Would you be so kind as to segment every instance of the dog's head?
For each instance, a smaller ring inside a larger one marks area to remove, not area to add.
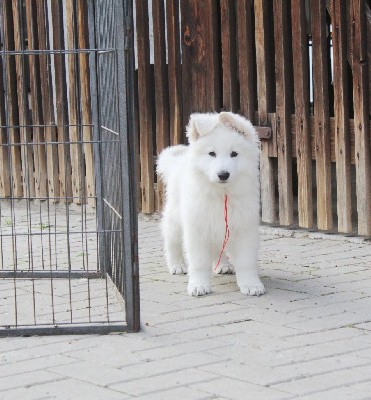
[[[214,113],[200,113],[192,114],[187,129],[187,135],[190,145],[190,151],[195,168],[205,175],[212,182],[222,185],[228,185],[239,177],[244,176],[252,171],[255,176],[257,168],[259,156],[259,140],[256,132],[250,121],[239,115],[229,112],[221,112],[220,114]]]

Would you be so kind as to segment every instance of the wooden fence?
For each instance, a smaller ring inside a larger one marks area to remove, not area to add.
[[[89,48],[86,0],[54,0],[50,2],[43,0],[0,0],[0,26],[2,51],[0,62],[0,122],[1,126],[0,145],[0,197],[39,199],[50,198],[56,202],[61,201],[95,204],[95,194],[90,97],[89,66],[89,52],[75,50]]]
[[[138,124],[140,143],[140,177],[141,211],[151,213],[160,209],[163,189],[154,172],[155,155],[165,146],[184,142],[184,127],[191,112],[229,110],[243,114],[259,126],[272,127],[271,139],[261,141],[261,201],[262,221],[266,223],[371,236],[370,114],[371,21],[369,3],[365,0],[340,1],[336,0],[287,1],[283,0],[204,0],[155,0],[151,2],[136,0],[137,53],[138,65]],[[153,31],[149,30],[149,20],[153,21]]]
[[[139,189],[140,209],[147,214],[161,209],[163,189],[155,174],[155,157],[165,146],[185,142],[184,129],[191,112],[230,110],[243,114],[258,125],[272,128],[271,138],[261,140],[261,199],[262,221],[268,223],[371,236],[370,114],[371,78],[371,13],[369,0],[294,0],[180,0],[136,0],[137,110]],[[89,72],[89,52],[68,50],[88,48],[87,0],[0,0],[0,27],[2,51],[0,61],[0,197],[52,198],[56,201],[95,202]]]

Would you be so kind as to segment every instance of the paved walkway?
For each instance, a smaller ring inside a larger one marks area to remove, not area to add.
[[[200,298],[191,298],[186,293],[186,276],[170,276],[165,270],[158,224],[155,218],[140,217],[141,286],[142,300],[142,331],[137,334],[118,334],[106,336],[75,336],[12,338],[0,338],[0,400],[83,399],[122,400],[136,398],[145,400],[168,399],[190,400],[207,399],[322,399],[371,399],[371,243],[355,239],[262,228],[262,243],[260,257],[261,270],[267,293],[261,297],[246,297],[239,293],[233,276],[214,276],[213,294]]]

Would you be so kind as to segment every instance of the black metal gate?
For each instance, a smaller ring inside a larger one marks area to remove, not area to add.
[[[59,0],[30,2],[26,0],[1,0],[1,14],[0,117],[1,121],[0,150],[0,336],[45,334],[107,333],[117,331],[139,331],[139,292],[136,197],[135,193],[133,71],[132,3],[124,0]]]

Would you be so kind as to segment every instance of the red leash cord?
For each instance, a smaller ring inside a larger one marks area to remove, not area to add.
[[[221,251],[219,257],[218,261],[215,266],[214,271],[216,271],[219,266],[221,259],[223,253],[227,244],[229,239],[230,233],[228,222],[228,198],[226,194],[224,197],[224,210],[225,228],[225,232],[224,239]]]

